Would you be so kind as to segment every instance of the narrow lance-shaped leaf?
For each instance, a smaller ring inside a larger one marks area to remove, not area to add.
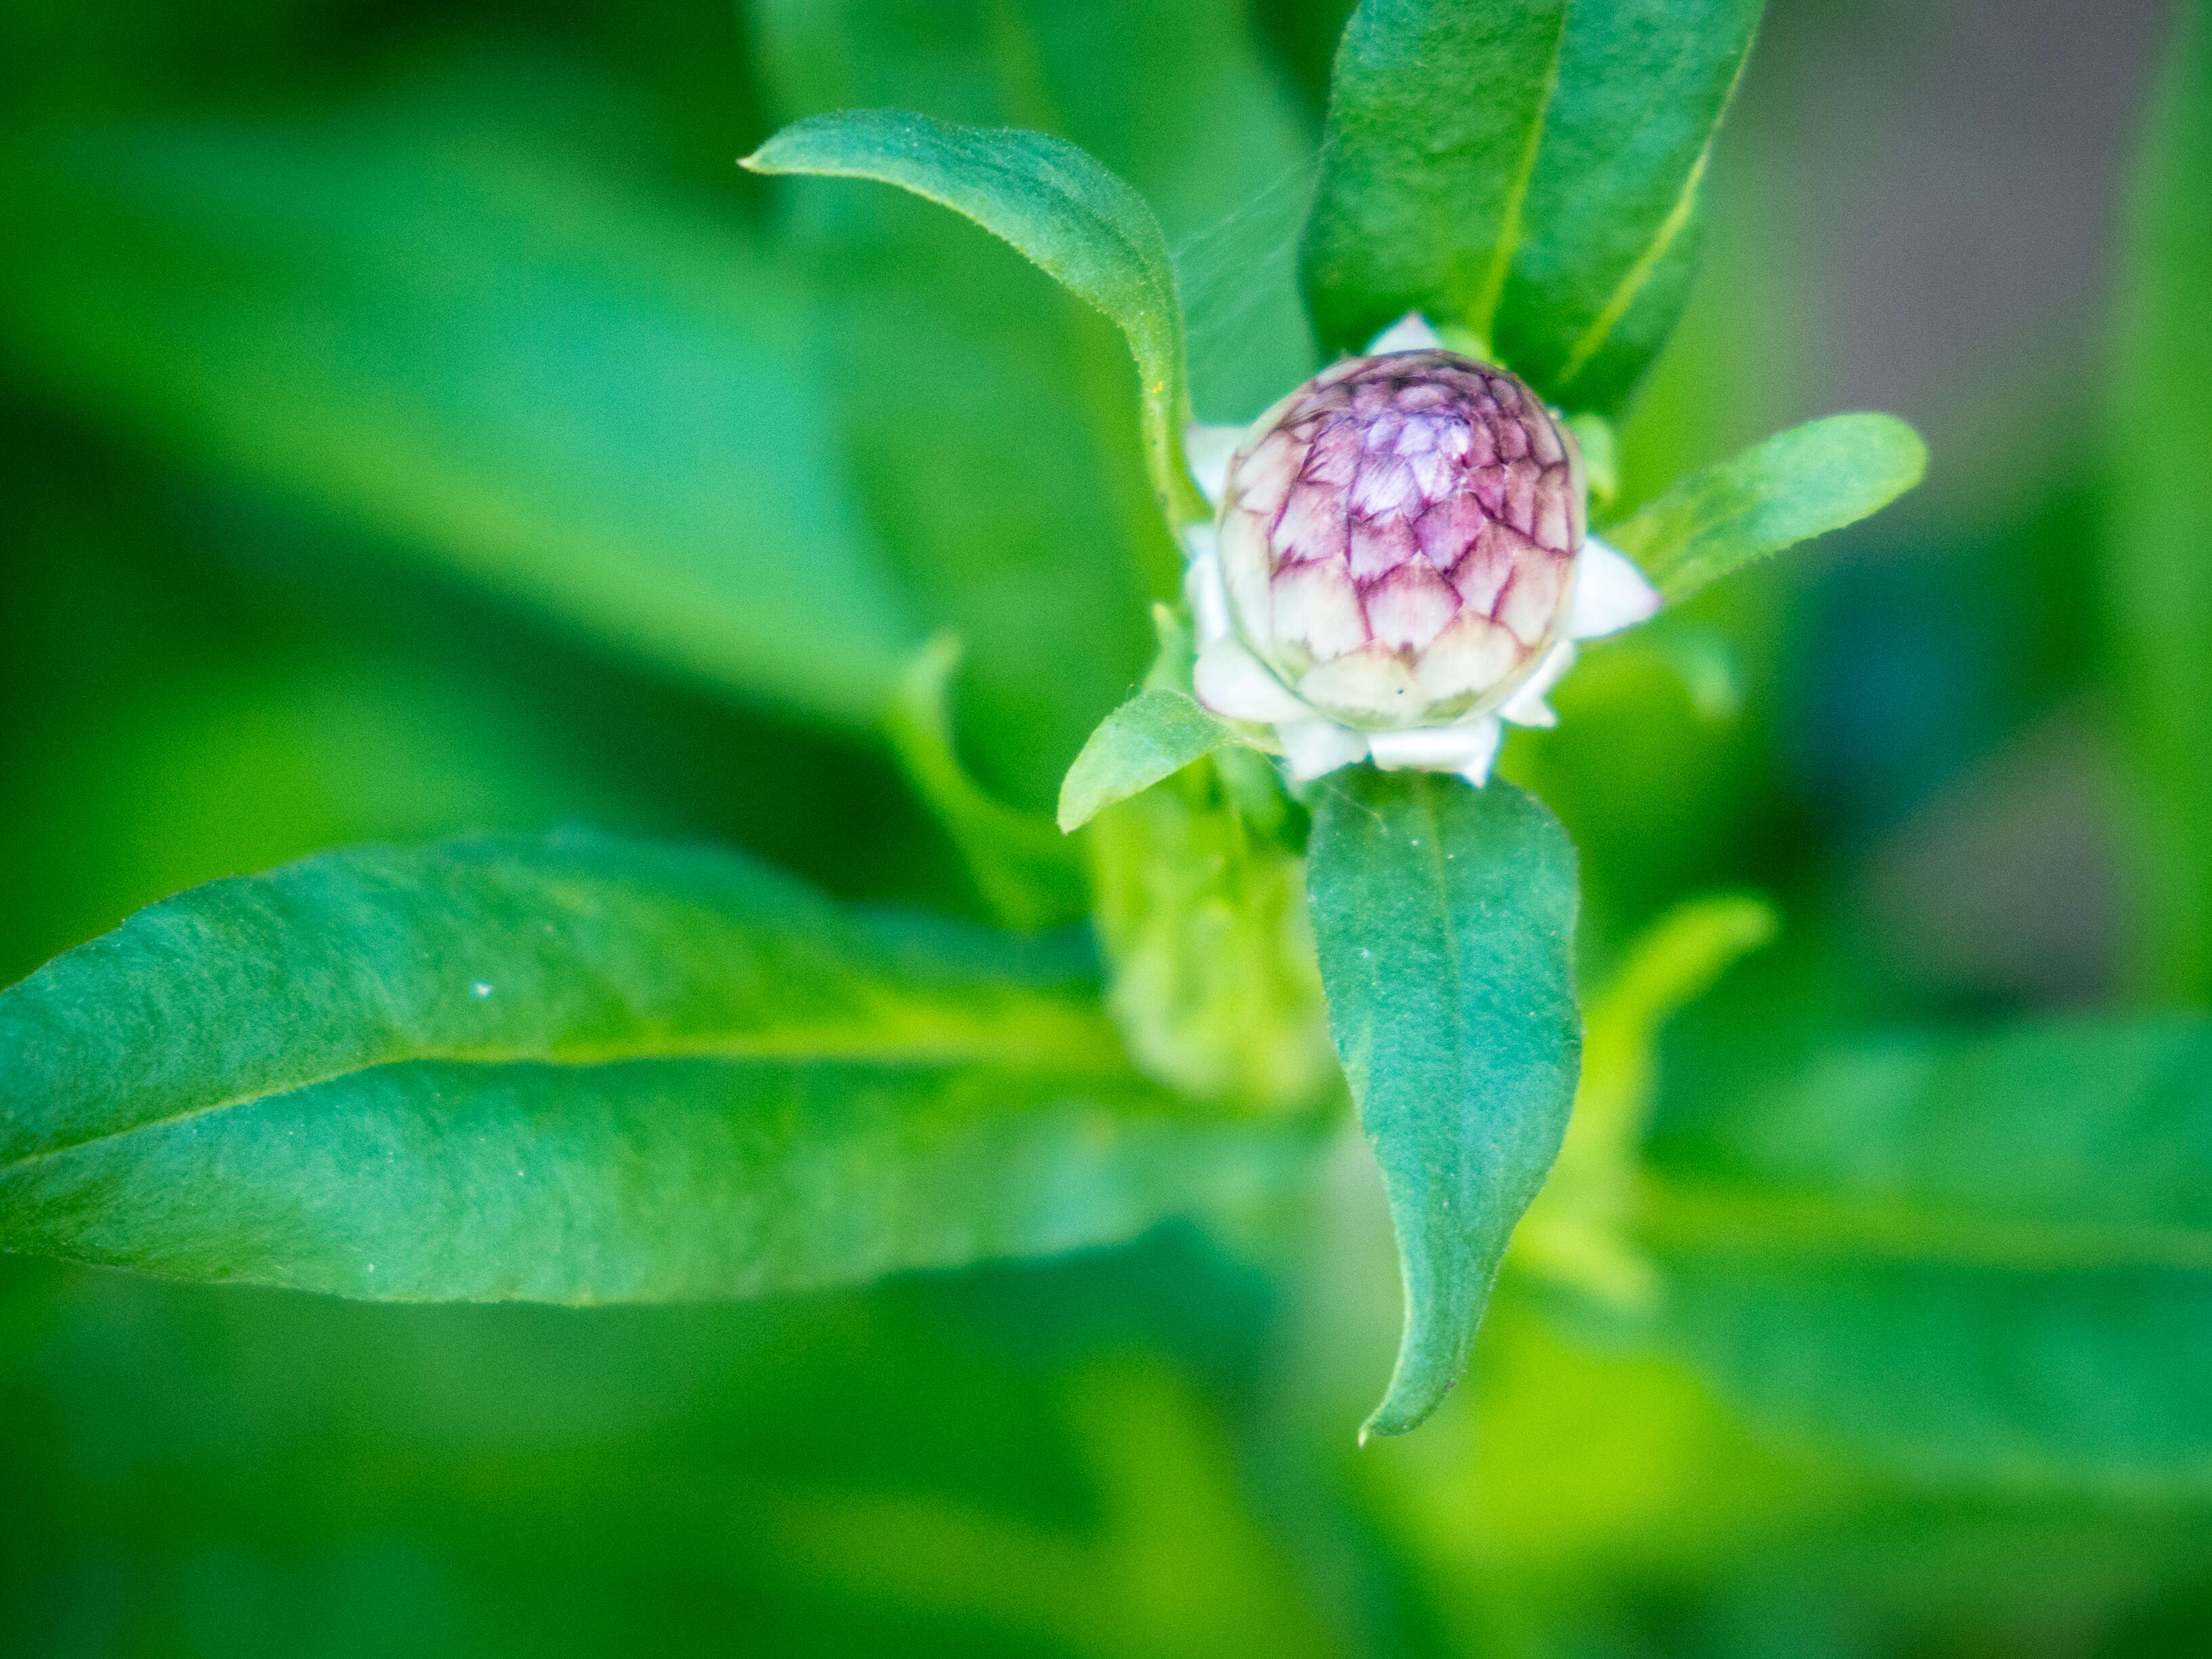
[[[946,924],[863,919],[738,856],[577,833],[335,854],[186,892],[0,995],[0,1246],[198,1279],[260,1282],[380,1298],[599,1301],[748,1294],[1125,1239],[1162,1216],[1251,1194],[1299,1139],[1205,1125],[1132,1072],[1079,969]]]
[[[1309,869],[1310,900],[1333,1036],[1382,1170],[1396,1230],[1406,1300],[1404,1335],[1388,1390],[1362,1433],[1400,1434],[1419,1425],[1457,1379],[1511,1233],[1558,1155],[1576,1089],[1581,1036],[1571,964],[1577,890],[1575,851],[1557,821],[1530,797],[1500,781],[1479,790],[1455,777],[1361,769],[1330,780],[1316,802]]]
[[[1655,1145],[1642,1207],[1644,1232],[1668,1274],[1668,1317],[1692,1358],[1764,1416],[1843,1442],[1923,1477],[2045,1486],[2061,1481],[2137,1492],[2212,1489],[2212,1024],[2185,1018],[2074,1020],[2021,1026],[1990,1036],[1899,1038],[1824,1055],[1796,1081],[1683,1108]]]
[[[1139,793],[1176,773],[1231,738],[1231,730],[1190,696],[1173,690],[1148,687],[1110,714],[1085,744],[1064,780],[1056,817],[1061,831],[1073,833],[1109,805]]]
[[[919,630],[855,512],[801,328],[806,297],[746,239],[699,210],[615,184],[527,120],[520,133],[441,115],[430,129],[375,109],[313,123],[211,119],[33,137],[0,155],[14,215],[15,254],[0,264],[0,323],[37,375],[101,419],[187,453],[550,613],[605,643],[855,732],[872,726]]]
[[[1607,3],[1571,5],[1559,70],[1492,338],[1502,359],[1554,402],[1572,409],[1618,410],[1680,314],[1694,264],[1699,186],[1712,141],[1748,55],[1764,0],[1607,0]]]
[[[2135,788],[2136,971],[2147,991],[2204,1004],[2212,995],[2212,563],[2205,556],[2207,526],[2212,523],[2212,21],[2201,3],[2176,8],[2177,28],[2154,109],[2136,187],[2124,280],[2113,429],[2107,591],[2116,626],[2110,630],[2118,704]]]
[[[1925,473],[1926,449],[1917,433],[1903,421],[1885,414],[1859,413],[1828,416],[1774,435],[1735,458],[1692,474],[1630,518],[1605,530],[1606,539],[1636,562],[1669,603],[1683,600],[1711,582],[1765,556],[1868,517],[1916,485]]]
[[[1350,21],[1335,58],[1317,190],[1302,251],[1302,276],[1309,308],[1324,350],[1353,349],[1409,308],[1488,341],[1524,224],[1547,108],[1559,73],[1570,10],[1565,0],[1505,0],[1476,6],[1460,0],[1364,0]]]
[[[1149,207],[1133,188],[1066,140],[1027,131],[957,126],[908,111],[866,110],[807,118],[783,130],[743,162],[752,172],[862,178],[895,185],[961,213],[1001,238],[1116,324],[1127,336],[1139,375],[1145,446],[1152,483],[1171,520],[1181,523],[1209,516],[1182,458],[1182,434],[1190,419],[1182,308],[1166,240]]]

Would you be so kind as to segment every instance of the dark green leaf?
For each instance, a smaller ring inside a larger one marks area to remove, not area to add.
[[[1490,337],[1503,359],[1554,402],[1573,409],[1618,410],[1679,318],[1694,269],[1698,188],[1712,139],[1748,54],[1764,0],[1608,0],[1608,3],[1571,5],[1558,74],[1522,216],[1522,232]]]
[[[1604,531],[1606,539],[1635,561],[1671,604],[1685,599],[1708,584],[1765,556],[1868,517],[1919,483],[1926,467],[1926,447],[1911,426],[1890,415],[1861,412],[1826,417],[1774,435],[1735,458],[1691,475],[1629,519]]]
[[[1135,359],[1143,393],[1144,439],[1152,483],[1170,518],[1179,522],[1209,516],[1182,458],[1182,433],[1191,416],[1184,359],[1182,312],[1165,239],[1144,198],[1078,148],[1048,135],[1013,130],[955,126],[908,111],[872,110],[810,117],[783,130],[744,162],[756,173],[862,178],[892,184],[957,211],[1004,240],[1122,328]]]
[[[1347,27],[1336,58],[1316,195],[1302,252],[1302,273],[1309,308],[1324,350],[1357,349],[1376,331],[1411,308],[1489,340],[1516,252],[1528,231],[1527,210],[1548,105],[1559,76],[1570,10],[1566,0],[1510,0],[1475,6],[1455,0],[1364,0]]]
[[[598,1301],[746,1294],[1127,1238],[1162,1215],[1250,1192],[1289,1142],[1195,1123],[1128,1070],[1110,1027],[1082,986],[982,934],[855,919],[792,881],[729,854],[571,832],[542,841],[488,840],[419,851],[360,850],[201,888],[153,908],[0,997],[0,1245],[202,1279],[270,1283],[377,1297]]]
[[[0,270],[4,324],[43,377],[102,417],[170,442],[547,609],[596,637],[799,712],[858,729],[875,720],[918,631],[854,513],[801,328],[804,297],[754,246],[706,214],[596,175],[558,146],[483,125],[406,124],[383,112],[308,125],[211,122],[56,137],[15,149],[4,161],[22,253]]]
[[[1316,802],[1308,881],[1334,1039],[1383,1174],[1397,1234],[1406,1300],[1404,1335],[1388,1392],[1362,1433],[1405,1433],[1431,1413],[1459,1376],[1510,1237],[1558,1154],[1576,1088],[1581,1038],[1571,963],[1576,902],[1575,850],[1555,820],[1534,799],[1502,781],[1478,790],[1456,778],[1358,769],[1328,781]]]
[[[1064,780],[1057,815],[1060,830],[1073,833],[1108,805],[1134,794],[1170,776],[1231,738],[1230,730],[1188,696],[1170,690],[1143,690],[1107,717],[1089,739]]]
[[[2082,1021],[2024,1027],[1996,1037],[1902,1040],[1826,1058],[1793,1088],[1763,1090],[1662,1139],[1646,1205],[1647,1229],[1674,1282],[1669,1304],[1693,1355],[1765,1414],[1851,1442],[1920,1473],[2014,1484],[2025,1480],[2205,1489],[2212,1476],[2212,1024],[2180,1019]]]
[[[2156,100],[2136,191],[2123,296],[2112,459],[2110,586],[2118,688],[2134,780],[2140,874],[2136,908],[2139,975],[2154,994],[2203,1003],[2212,997],[2212,566],[2205,558],[2205,527],[2212,520],[2212,474],[2203,461],[2212,441],[2212,310],[2204,303],[2212,270],[2212,26],[2201,3],[2176,8],[2179,26]]]

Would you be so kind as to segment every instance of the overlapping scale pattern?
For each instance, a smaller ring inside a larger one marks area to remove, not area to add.
[[[1264,416],[1231,459],[1219,514],[1219,549],[1231,616],[1243,641],[1303,700],[1324,715],[1366,730],[1386,730],[1453,720],[1502,703],[1559,636],[1584,526],[1582,465],[1571,440],[1534,393],[1510,374],[1447,352],[1423,349],[1346,361],[1309,382]]]

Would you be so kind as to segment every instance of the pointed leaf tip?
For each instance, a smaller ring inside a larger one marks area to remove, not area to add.
[[[1479,790],[1457,778],[1358,769],[1330,781],[1316,801],[1309,869],[1310,897],[1333,1036],[1382,1175],[1398,1237],[1406,1314],[1399,1354],[1387,1391],[1360,1436],[1405,1434],[1427,1419],[1458,1379],[1512,1231],[1540,1186],[1560,1146],[1577,1079],[1582,1031],[1571,981],[1577,882],[1575,851],[1558,822],[1534,799],[1500,781]]]
[[[894,185],[959,213],[1005,241],[1121,328],[1136,363],[1142,401],[1144,441],[1152,482],[1172,524],[1199,522],[1211,516],[1184,460],[1182,434],[1190,421],[1182,302],[1166,237],[1142,195],[1087,153],[1060,137],[1023,130],[959,125],[902,109],[869,109],[814,116],[793,123],[769,138],[743,164],[754,173],[857,178]]]
[[[1176,691],[1155,688],[1143,690],[1111,713],[1086,742],[1064,780],[1057,810],[1058,826],[1064,834],[1075,831],[1108,806],[1151,787],[1230,740],[1232,732],[1192,698]]]
[[[1672,605],[1760,558],[1868,518],[1922,482],[1929,459],[1925,444],[1910,423],[1887,413],[1859,412],[1827,416],[1775,434],[1734,458],[1691,474],[1629,519],[1606,530],[1607,539],[1639,564]]]

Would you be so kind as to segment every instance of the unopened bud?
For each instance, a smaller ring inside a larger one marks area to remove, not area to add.
[[[1218,551],[1234,630],[1289,691],[1315,712],[1357,729],[1382,732],[1455,721],[1504,703],[1562,635],[1584,528],[1584,483],[1577,446],[1536,395],[1511,374],[1442,350],[1422,350],[1347,360],[1310,381],[1261,418],[1230,462],[1218,516]]]

